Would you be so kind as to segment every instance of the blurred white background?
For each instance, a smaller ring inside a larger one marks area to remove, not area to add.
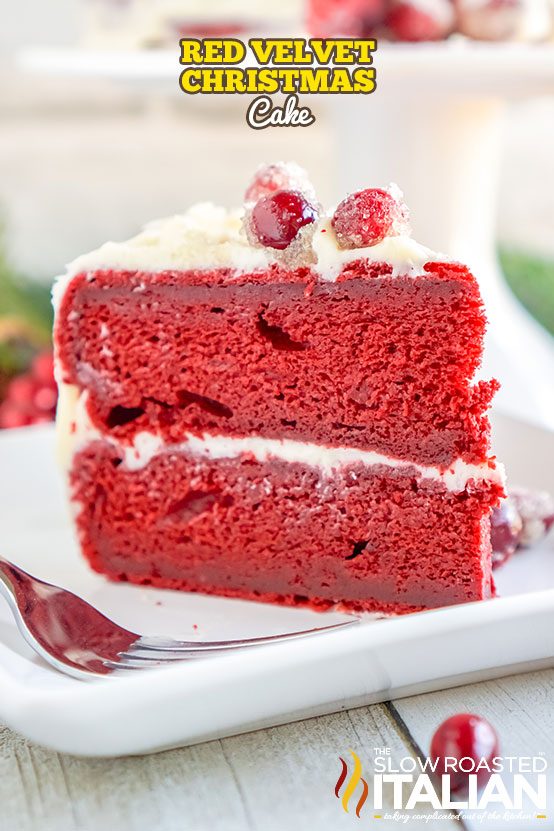
[[[289,129],[254,132],[244,127],[244,104],[239,98],[191,100],[166,86],[164,90],[103,81],[71,79],[18,71],[16,62],[19,51],[32,45],[77,45],[82,38],[83,0],[20,0],[17,4],[1,0],[0,57],[0,214],[6,227],[9,257],[18,268],[36,278],[50,280],[72,257],[110,238],[125,238],[151,218],[182,210],[192,202],[209,198],[229,205],[240,201],[246,181],[255,164],[267,159],[293,158],[308,168],[324,202],[339,198],[335,176],[337,148],[324,100],[314,106],[319,119],[306,138],[305,131]],[[498,210],[498,239],[512,248],[524,249],[554,259],[554,166],[551,159],[554,142],[554,99],[540,99],[513,105],[507,119]]]

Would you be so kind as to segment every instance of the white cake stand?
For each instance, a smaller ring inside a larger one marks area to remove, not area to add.
[[[509,413],[554,428],[554,341],[517,302],[503,279],[496,256],[495,235],[497,176],[501,152],[502,117],[509,100],[554,92],[554,45],[481,44],[454,38],[446,43],[422,45],[382,45],[376,53],[378,88],[371,96],[325,96],[334,114],[339,143],[340,194],[368,183],[383,184],[393,181],[401,185],[412,214],[414,237],[433,248],[468,263],[479,278],[489,317],[487,360],[482,374],[498,378],[503,385],[495,403]],[[67,76],[104,78],[125,82],[149,83],[149,88],[178,92],[178,49],[173,50],[105,52],[76,49],[32,49],[21,53],[19,62],[23,69]]]
[[[341,193],[364,184],[397,182],[403,190],[412,215],[414,236],[437,251],[443,251],[469,264],[480,281],[489,320],[487,359],[482,373],[498,378],[503,386],[496,399],[497,406],[515,415],[554,428],[554,340],[518,303],[503,279],[496,256],[495,231],[498,168],[501,154],[502,119],[508,102],[514,98],[554,92],[554,45],[475,44],[462,40],[438,44],[381,46],[376,55],[378,89],[369,97],[341,96],[333,99],[338,136]]]
[[[163,49],[141,50],[103,50],[61,47],[31,47],[23,49],[18,55],[17,63],[21,69],[41,74],[80,78],[104,78],[116,81],[129,82],[161,82],[166,90],[171,82],[175,85],[175,89],[178,93],[178,80],[181,69],[179,63],[179,48],[177,42],[174,50]]]

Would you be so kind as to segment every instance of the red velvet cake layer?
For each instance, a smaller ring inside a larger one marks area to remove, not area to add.
[[[307,268],[289,272],[274,268],[265,273],[235,277],[229,271],[144,273],[109,271],[77,276],[67,289],[57,316],[56,339],[64,380],[88,390],[90,418],[100,430],[126,442],[143,429],[160,432],[170,441],[179,441],[186,431],[240,436],[256,435],[367,449],[429,465],[447,465],[458,457],[479,464],[489,453],[489,428],[486,414],[496,383],[470,383],[480,362],[485,321],[476,280],[462,265],[429,263],[425,277],[390,277],[391,266],[358,262],[349,264],[336,283],[316,282]]]
[[[262,463],[250,455],[213,461],[180,453],[161,453],[140,470],[127,470],[115,446],[97,440],[75,456],[71,473],[72,494],[78,510],[77,523],[83,549],[93,568],[113,578],[149,585],[324,608],[337,602],[352,610],[405,612],[486,598],[492,595],[489,512],[501,493],[500,485],[470,482],[463,493],[450,492],[437,482],[418,477],[413,469],[357,465],[341,468],[328,477],[315,468],[274,459]]]

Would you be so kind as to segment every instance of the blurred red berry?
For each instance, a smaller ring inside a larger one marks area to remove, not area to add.
[[[0,405],[0,428],[6,429],[20,427],[52,421],[55,415],[57,399],[57,390],[53,372],[53,354],[49,351],[41,353],[34,358],[29,371],[11,380],[6,389],[4,401]]]
[[[471,759],[475,766],[484,759],[489,767],[499,751],[498,737],[493,727],[486,719],[474,714],[462,713],[450,717],[441,724],[432,737],[430,752],[430,758],[438,761],[435,771],[437,775],[449,774],[451,791],[464,790],[468,783],[468,778],[472,771],[470,762],[463,761],[464,770],[448,768],[447,759],[464,760]],[[479,785],[484,785],[491,773],[484,764],[480,770],[474,770]]]
[[[427,0],[423,3],[419,0],[401,0],[392,6],[386,18],[386,24],[393,38],[400,41],[416,42],[425,41],[437,41],[445,38],[452,32],[455,22],[455,13],[450,0]]]
[[[504,564],[515,552],[520,542],[523,526],[522,519],[513,500],[508,496],[497,508],[493,509],[491,516],[491,539],[493,568],[497,568]]]
[[[519,540],[519,545],[523,547],[530,547],[540,542],[554,525],[554,498],[547,492],[514,487],[510,489],[510,498],[521,518],[522,524],[522,529]]]
[[[510,39],[516,35],[525,15],[532,13],[529,8],[527,0],[456,0],[455,4],[458,21],[458,30],[463,34],[476,40],[500,41]]]
[[[40,383],[54,385],[54,367],[53,354],[50,350],[39,354],[33,360],[31,367],[31,373]]]
[[[37,387],[34,378],[27,374],[14,378],[8,385],[6,392],[5,399],[14,405],[31,407]]]
[[[308,6],[308,29],[313,36],[323,38],[346,36],[351,37],[368,37],[379,26],[385,16],[386,6],[386,0],[311,0]]]
[[[4,401],[0,406],[0,429],[11,429],[31,425],[31,416],[18,406],[8,401]]]
[[[39,412],[46,413],[53,413],[55,409],[57,401],[57,393],[56,389],[50,386],[41,386],[36,391],[33,400],[33,405]]]

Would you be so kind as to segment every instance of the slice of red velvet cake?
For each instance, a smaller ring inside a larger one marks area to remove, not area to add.
[[[127,243],[110,243],[74,262],[57,285],[55,338],[61,398],[58,420],[81,546],[92,567],[114,579],[201,592],[324,608],[336,604],[352,610],[403,612],[491,597],[490,512],[503,492],[501,469],[490,455],[487,411],[496,383],[472,381],[481,359],[485,319],[477,283],[466,267],[436,255],[411,239],[400,192],[369,189],[349,196],[327,216],[301,170],[290,164],[263,167],[248,189],[244,211],[230,213],[206,204],[151,226]]]

